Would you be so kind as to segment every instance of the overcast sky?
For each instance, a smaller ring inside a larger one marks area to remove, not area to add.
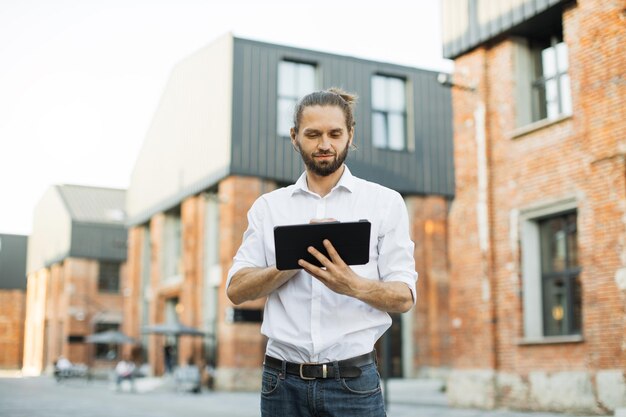
[[[0,233],[31,234],[33,208],[52,184],[75,184],[128,188],[132,167],[172,68],[179,61],[229,31],[240,37],[436,70],[452,70],[452,63],[441,58],[440,4],[438,0],[332,1],[262,0],[0,0]]]

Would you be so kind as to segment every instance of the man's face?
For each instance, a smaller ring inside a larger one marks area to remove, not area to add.
[[[304,109],[301,117],[299,133],[292,129],[291,135],[293,144],[301,154],[308,171],[321,176],[331,175],[341,167],[347,156],[349,147],[353,138],[353,130],[347,128],[343,111],[338,106],[309,106]]]

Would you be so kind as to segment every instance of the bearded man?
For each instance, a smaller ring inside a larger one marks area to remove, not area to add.
[[[355,134],[354,108],[357,96],[335,88],[309,94],[300,101],[295,109],[291,140],[295,150],[301,154],[306,169],[295,184],[261,195],[248,212],[248,228],[229,272],[226,287],[228,297],[235,305],[267,296],[261,332],[268,338],[262,378],[261,401],[262,416],[339,416],[378,417],[386,415],[373,345],[391,325],[390,312],[406,312],[412,308],[416,299],[415,288],[417,277],[413,255],[414,244],[410,239],[406,206],[400,194],[383,186],[355,177],[344,163]],[[281,271],[275,267],[274,226],[325,221],[358,221],[366,218],[371,224],[369,263],[362,265],[347,266],[329,240],[323,241],[328,257],[311,246],[308,250],[323,266],[319,267],[300,259],[301,269]]]

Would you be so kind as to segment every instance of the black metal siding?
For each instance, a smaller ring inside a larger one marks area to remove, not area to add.
[[[26,268],[27,246],[27,236],[16,235],[0,234],[0,289],[26,289]]]
[[[111,225],[92,223],[86,223],[72,222],[72,229],[71,247],[69,257],[96,259],[101,260],[112,260],[125,261],[127,254],[127,229],[122,225]]]
[[[408,194],[435,194],[452,196],[454,192],[452,142],[452,115],[450,90],[437,83],[437,73],[413,68],[240,39],[234,39],[232,161],[231,174],[258,176],[283,182],[294,182],[304,169],[299,155],[294,152],[289,139],[277,136],[277,70],[279,62],[285,59],[316,64],[319,88],[337,86],[357,93],[359,97],[356,114],[356,131],[355,140],[358,150],[351,152],[347,162],[350,168],[356,175]],[[412,151],[400,152],[373,148],[371,137],[371,78],[374,73],[404,78],[410,91],[406,99],[413,99],[407,121],[412,124],[415,143]]]
[[[462,20],[467,22],[467,28],[463,34],[443,44],[443,53],[444,57],[453,59],[498,36],[506,33],[523,23],[553,7],[562,5],[574,1],[572,0],[526,0],[518,6],[500,15],[488,22],[481,24],[478,15],[478,6],[479,0],[445,0],[451,4],[458,6],[458,2],[463,1],[467,3],[468,16],[463,16]],[[504,0],[480,0],[484,3],[486,7],[495,7],[495,3],[499,3]],[[462,8],[456,7],[450,7],[451,12],[455,14],[455,10],[462,10]],[[443,30],[449,32],[454,29],[444,27]]]

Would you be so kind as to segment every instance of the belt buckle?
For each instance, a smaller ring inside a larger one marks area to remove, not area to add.
[[[308,365],[315,365],[312,363],[301,363],[299,367],[299,375],[301,379],[306,380],[314,380],[317,378],[313,377],[305,377],[303,374],[303,366]]]
[[[306,380],[314,380],[317,378],[313,377],[307,377],[303,375],[303,366],[308,365],[317,365],[319,364],[311,363],[301,363],[299,367],[299,375],[301,379]],[[327,378],[327,364],[322,364],[322,378]]]

